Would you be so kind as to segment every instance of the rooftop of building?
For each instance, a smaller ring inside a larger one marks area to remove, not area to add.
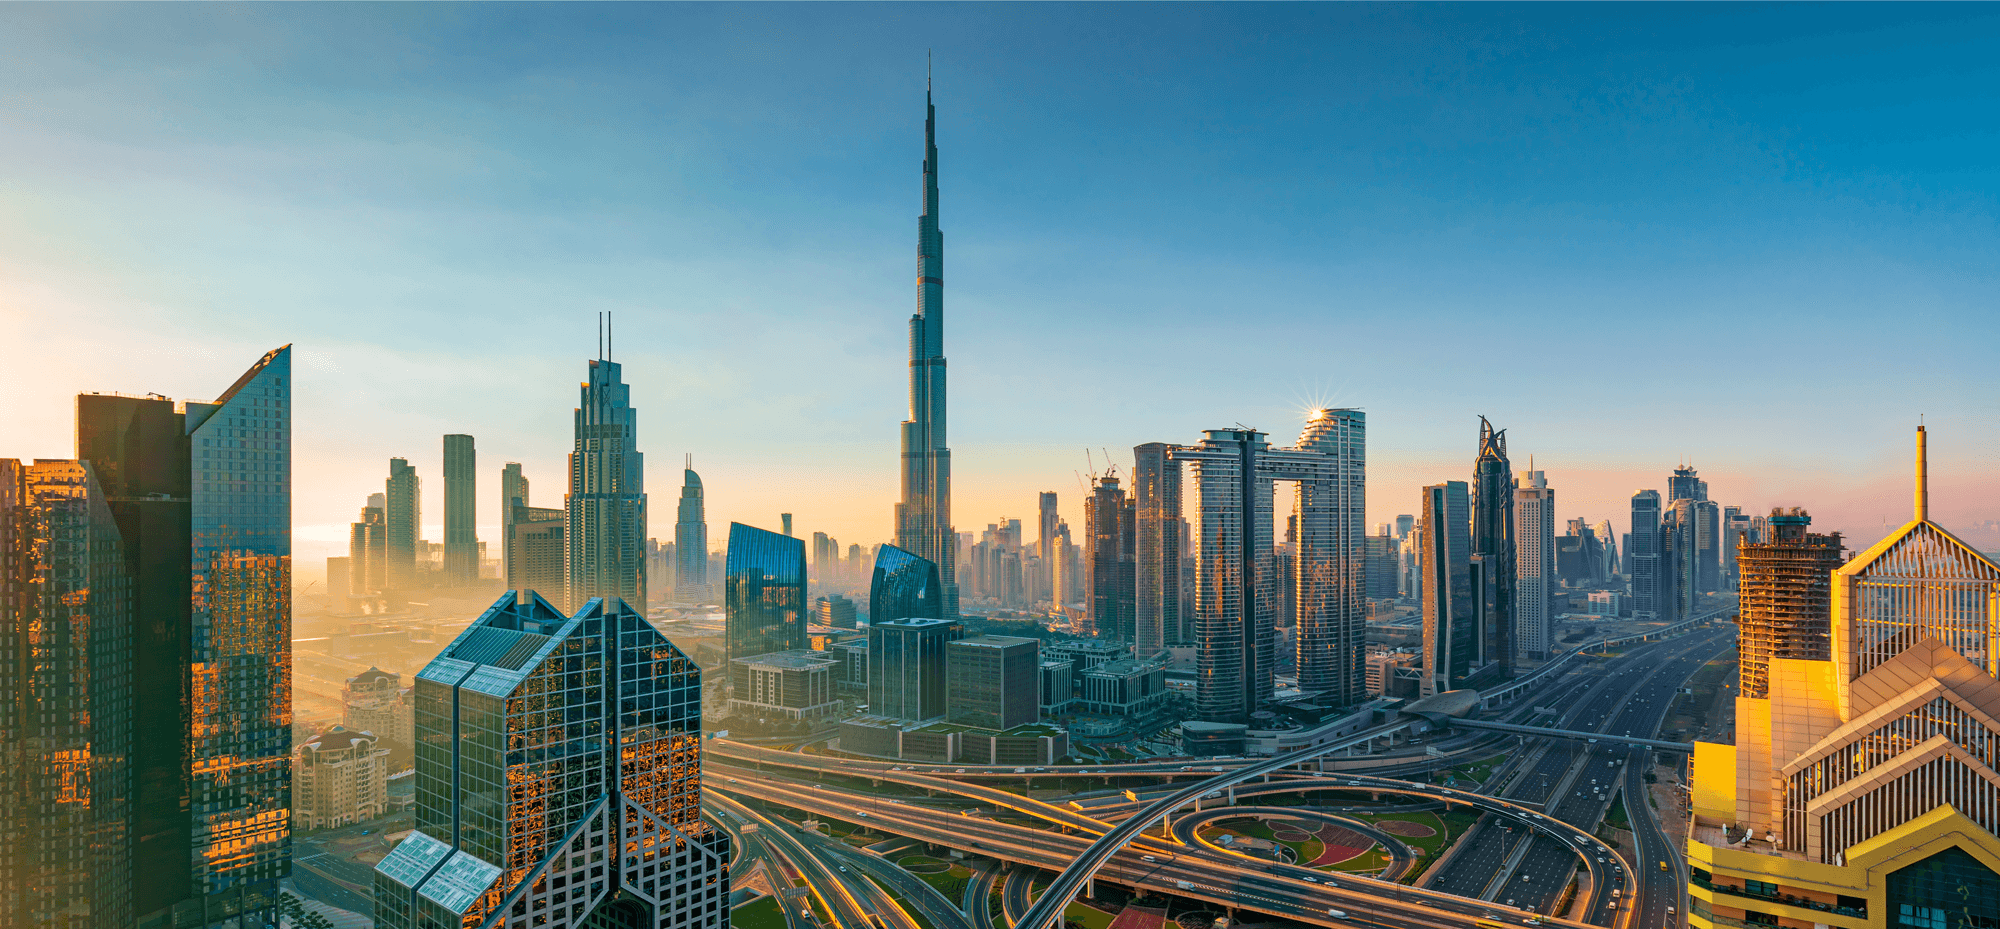
[[[878,627],[888,627],[908,629],[920,629],[957,624],[956,620],[927,617],[905,617],[901,618],[887,619],[871,625]]]
[[[1039,641],[1033,638],[995,635],[979,635],[961,639],[951,643],[952,647],[1008,648],[1015,647],[1025,644],[1032,645],[1038,645]]]
[[[374,744],[378,739],[372,732],[351,730],[337,725],[303,743],[299,748],[303,751],[322,752],[347,750],[360,743]]]
[[[1085,672],[1086,676],[1120,676],[1143,673],[1158,670],[1163,670],[1163,666],[1157,662],[1144,662],[1129,658],[1124,658],[1107,661]]]
[[[821,652],[809,650],[788,650],[741,658],[733,659],[732,663],[752,667],[805,670],[837,664],[838,660]]]

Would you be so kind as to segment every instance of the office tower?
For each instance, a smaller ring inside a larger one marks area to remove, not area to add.
[[[869,712],[874,715],[911,722],[925,722],[943,717],[947,708],[946,646],[964,635],[958,621],[925,617],[903,617],[872,622],[869,628]]]
[[[385,485],[386,574],[383,585],[385,590],[406,591],[415,589],[418,583],[419,571],[418,544],[422,534],[421,515],[421,481],[415,469],[404,458],[391,458],[390,472]]]
[[[1038,535],[1036,554],[1039,561],[1038,583],[1035,599],[1046,598],[1057,604],[1063,599],[1053,586],[1056,529],[1061,520],[1058,510],[1058,498],[1056,492],[1041,492],[1038,496]]]
[[[291,745],[290,382],[288,345],[266,354],[213,403],[92,394],[77,397],[77,457],[94,474],[115,523],[135,619],[128,649],[132,801],[128,873],[133,896],[127,926],[224,926],[245,929],[276,921],[277,882],[289,872],[290,749]]]
[[[1320,409],[1313,412],[1295,444],[1299,452],[1318,452],[1317,459],[1299,457],[1291,476],[1295,483],[1298,532],[1296,564],[1297,611],[1296,666],[1300,689],[1319,693],[1328,705],[1345,708],[1368,700],[1365,687],[1366,618],[1365,479],[1366,466],[1365,413],[1351,409]]]
[[[761,729],[775,724],[802,727],[839,716],[843,705],[835,696],[837,684],[836,670],[843,662],[828,651],[788,650],[733,659],[729,663],[729,685],[728,716],[745,719]]]
[[[789,537],[792,536],[792,514],[788,513],[781,514],[782,535]]]
[[[1605,582],[1612,582],[1620,572],[1618,539],[1608,519],[1600,521],[1594,528],[1593,532],[1600,545],[1602,560],[1598,576]]]
[[[1037,722],[1039,715],[1039,641],[1032,638],[985,635],[959,639],[946,644],[947,722],[998,732]]]
[[[1407,538],[1415,526],[1415,516],[1411,514],[1400,514],[1395,519],[1395,536],[1400,540]]]
[[[565,558],[568,514],[564,509],[535,507],[515,503],[510,509],[505,547],[507,552],[507,587],[512,590],[534,590],[552,602],[566,602],[568,577]]]
[[[643,456],[636,448],[636,411],[630,404],[630,387],[622,382],[622,366],[605,358],[590,360],[587,381],[580,385],[580,402],[574,413],[574,446],[569,458],[569,482],[566,497],[566,603],[575,610],[592,597],[617,598],[644,610],[647,582],[644,559],[647,519]]]
[[[1630,576],[1634,619],[1642,621],[1659,618],[1663,610],[1662,601],[1661,553],[1659,547],[1661,512],[1661,494],[1655,490],[1638,490],[1631,497],[1630,530],[1626,545],[1627,566]]]
[[[1084,573],[1088,595],[1086,606],[1090,627],[1095,634],[1123,645],[1133,645],[1135,616],[1133,510],[1115,473],[1092,479],[1091,494],[1085,500]]]
[[[807,649],[807,568],[803,540],[732,522],[729,531],[725,576],[726,642],[730,661],[782,651]]]
[[[1842,542],[1840,533],[1824,534],[1807,532],[1811,517],[1803,508],[1773,509],[1769,519],[1774,537],[1768,542],[1745,544],[1738,553],[1742,576],[1739,583],[1738,648],[1741,697],[1767,698],[1773,658],[1827,660],[1831,654],[1832,575],[1841,566]]]
[[[1051,567],[1051,579],[1053,604],[1057,611],[1078,600],[1079,572],[1076,547],[1071,542],[1069,530],[1065,522],[1058,525],[1056,538],[1052,544],[1055,562]]]
[[[1397,541],[1389,531],[1393,528],[1388,524],[1382,524],[1383,533],[1366,537],[1364,543],[1366,562],[1366,598],[1373,600],[1393,599],[1398,595],[1397,562]]]
[[[1738,550],[1739,545],[1750,540],[1750,517],[1744,514],[1740,507],[1732,506],[1722,508],[1721,523],[1721,561],[1722,589],[1726,591],[1734,588],[1739,579]]]
[[[28,463],[0,459],[0,656],[0,791],[0,925],[122,929],[133,924],[134,773],[132,768],[135,622],[132,577],[118,520],[89,462],[52,460]]]
[[[1423,551],[1423,639],[1425,669],[1420,693],[1425,697],[1459,688],[1478,666],[1480,640],[1472,605],[1469,554],[1468,485],[1463,482],[1450,482],[1424,487],[1420,529]]]
[[[938,222],[937,148],[935,142],[935,109],[926,90],[926,146],[923,167],[923,211],[919,219],[918,268],[918,312],[910,318],[910,418],[901,424],[901,501],[895,508],[896,546],[936,565],[940,573],[943,616],[958,616],[958,536],[952,527],[950,508],[950,453],[947,441],[946,392],[946,361],[943,350],[942,237]]]
[[[504,467],[501,478],[502,554],[502,577],[512,577],[512,568],[509,560],[507,539],[512,537],[513,506],[530,504],[529,482],[523,473],[522,466],[516,462],[507,462]]]
[[[1696,470],[1684,464],[1677,467],[1670,476],[1667,503],[1684,499],[1698,501],[1708,500],[1708,488],[1706,482],[1698,478]]]
[[[1929,518],[1924,431],[1918,429],[1914,518],[1831,573],[1831,651],[1823,658],[1771,656],[1765,696],[1737,698],[1735,744],[1695,743],[1689,836],[1690,925],[1700,927],[1811,924],[1964,929],[1994,925],[2000,902],[2000,774],[1995,771],[2000,729],[2000,622],[1993,592],[2000,587],[2000,567]],[[1773,523],[1774,545],[1808,545],[1804,522]],[[1787,583],[1802,608],[1817,596],[1794,580]],[[1824,550],[1798,553],[1807,562],[1824,557]]]
[[[846,562],[844,573],[851,583],[859,582],[867,573],[865,556],[862,547],[858,544],[850,544],[847,549]]]
[[[1513,512],[1516,522],[1514,534],[1516,575],[1514,619],[1517,627],[1513,640],[1522,657],[1538,661],[1549,659],[1553,641],[1553,595],[1556,584],[1554,550],[1555,494],[1541,471],[1522,471],[1516,484]]]
[[[1498,662],[1500,676],[1510,679],[1516,644],[1512,641],[1517,622],[1512,614],[1516,604],[1516,562],[1515,521],[1512,511],[1515,489],[1503,430],[1494,430],[1482,415],[1480,427],[1480,444],[1471,490],[1472,522],[1469,564],[1473,614],[1479,627],[1478,659],[1482,662]]]
[[[813,622],[819,625],[839,629],[853,629],[857,627],[857,607],[851,599],[841,595],[833,594],[817,598],[813,604]]]
[[[883,545],[878,548],[870,585],[869,615],[871,625],[893,619],[911,617],[940,618],[944,605],[938,568],[928,560],[892,545]]]
[[[478,542],[476,528],[476,455],[473,436],[454,434],[443,437],[444,489],[444,582],[447,587],[467,586],[477,582],[479,575]]]
[[[694,603],[711,599],[707,579],[708,559],[703,484],[698,474],[692,470],[690,453],[684,472],[684,483],[678,505],[675,538],[677,564],[675,601]]]
[[[1701,501],[1683,498],[1672,502],[1663,513],[1659,532],[1661,556],[1660,610],[1658,618],[1671,622],[1680,622],[1693,618],[1697,612],[1702,580],[1701,519]]]
[[[661,929],[722,929],[728,925],[728,837],[701,819],[701,671],[636,611],[618,599],[590,598],[567,619],[540,595],[509,593],[495,602],[416,677],[415,827],[374,870],[374,922],[381,929],[429,927],[645,927]]]
[[[1693,518],[1695,529],[1695,577],[1698,593],[1715,593],[1721,590],[1722,565],[1724,560],[1721,549],[1722,531],[1720,506],[1711,500],[1694,501]]]

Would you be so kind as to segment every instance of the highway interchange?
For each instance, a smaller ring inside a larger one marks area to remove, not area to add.
[[[1395,767],[1301,775],[1293,758],[1205,760],[1034,769],[897,763],[778,751],[726,740],[711,742],[705,769],[710,812],[726,825],[757,824],[738,856],[767,855],[803,882],[836,924],[857,929],[922,929],[876,885],[889,886],[934,929],[1001,929],[1038,913],[1051,926],[1050,909],[1075,892],[1059,882],[1041,908],[1028,903],[1029,879],[1066,869],[1081,889],[1099,858],[1098,878],[1143,892],[1204,902],[1223,912],[1258,914],[1300,924],[1390,927],[1469,927],[1494,924],[1597,925],[1649,928],[1681,924],[1682,874],[1645,796],[1649,750],[1581,741],[1474,733],[1435,742],[1448,757],[1413,756]],[[1162,806],[1186,814],[1182,800],[1235,781],[1233,802],[1261,794],[1335,791],[1334,804],[1354,801],[1357,787],[1395,803],[1439,802],[1479,808],[1487,813],[1418,887],[1258,861],[1190,839],[1193,821],[1176,823],[1168,840],[1153,824]],[[1654,735],[1676,691],[1705,662],[1730,650],[1732,626],[1711,626],[1676,638],[1640,645],[1598,667],[1582,666],[1553,677],[1516,705],[1537,726],[1640,736]],[[801,828],[772,812],[784,810],[848,822],[967,854],[977,869],[961,900],[949,900],[890,860]],[[1498,791],[1490,797],[1385,775],[1412,775],[1501,753],[1511,755],[1481,789]],[[1591,833],[1622,787],[1639,848],[1629,860],[1598,843]],[[1074,781],[1082,775],[1102,782],[1107,790],[1067,797],[1062,805],[1031,799],[997,785]],[[1581,923],[1544,915],[1580,864],[1586,905],[1568,909]],[[987,892],[1001,887],[1006,922],[987,920]],[[989,813],[1000,808],[1039,827],[996,821]],[[790,929],[810,929],[795,913],[787,912]],[[875,786],[886,782],[902,793],[884,797]]]

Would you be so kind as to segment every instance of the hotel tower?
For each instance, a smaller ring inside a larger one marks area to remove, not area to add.
[[[935,144],[935,109],[927,86],[926,146],[923,167],[923,211],[919,218],[918,269],[918,312],[910,319],[910,419],[901,424],[901,502],[895,506],[896,545],[937,565],[941,574],[944,617],[955,618],[958,613],[958,587],[955,580],[956,538],[950,518],[950,458],[946,427],[946,360],[943,353],[942,238],[938,223],[937,148]]]

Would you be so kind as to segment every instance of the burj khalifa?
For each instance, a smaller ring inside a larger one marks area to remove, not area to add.
[[[938,223],[937,148],[935,142],[935,108],[927,85],[926,147],[923,168],[923,211],[918,220],[918,308],[910,320],[909,419],[901,424],[901,500],[895,511],[897,546],[937,564],[943,589],[942,615],[946,618],[958,617],[958,588],[955,580],[956,536],[950,519],[950,458],[946,428],[946,360],[943,353],[942,238]]]

